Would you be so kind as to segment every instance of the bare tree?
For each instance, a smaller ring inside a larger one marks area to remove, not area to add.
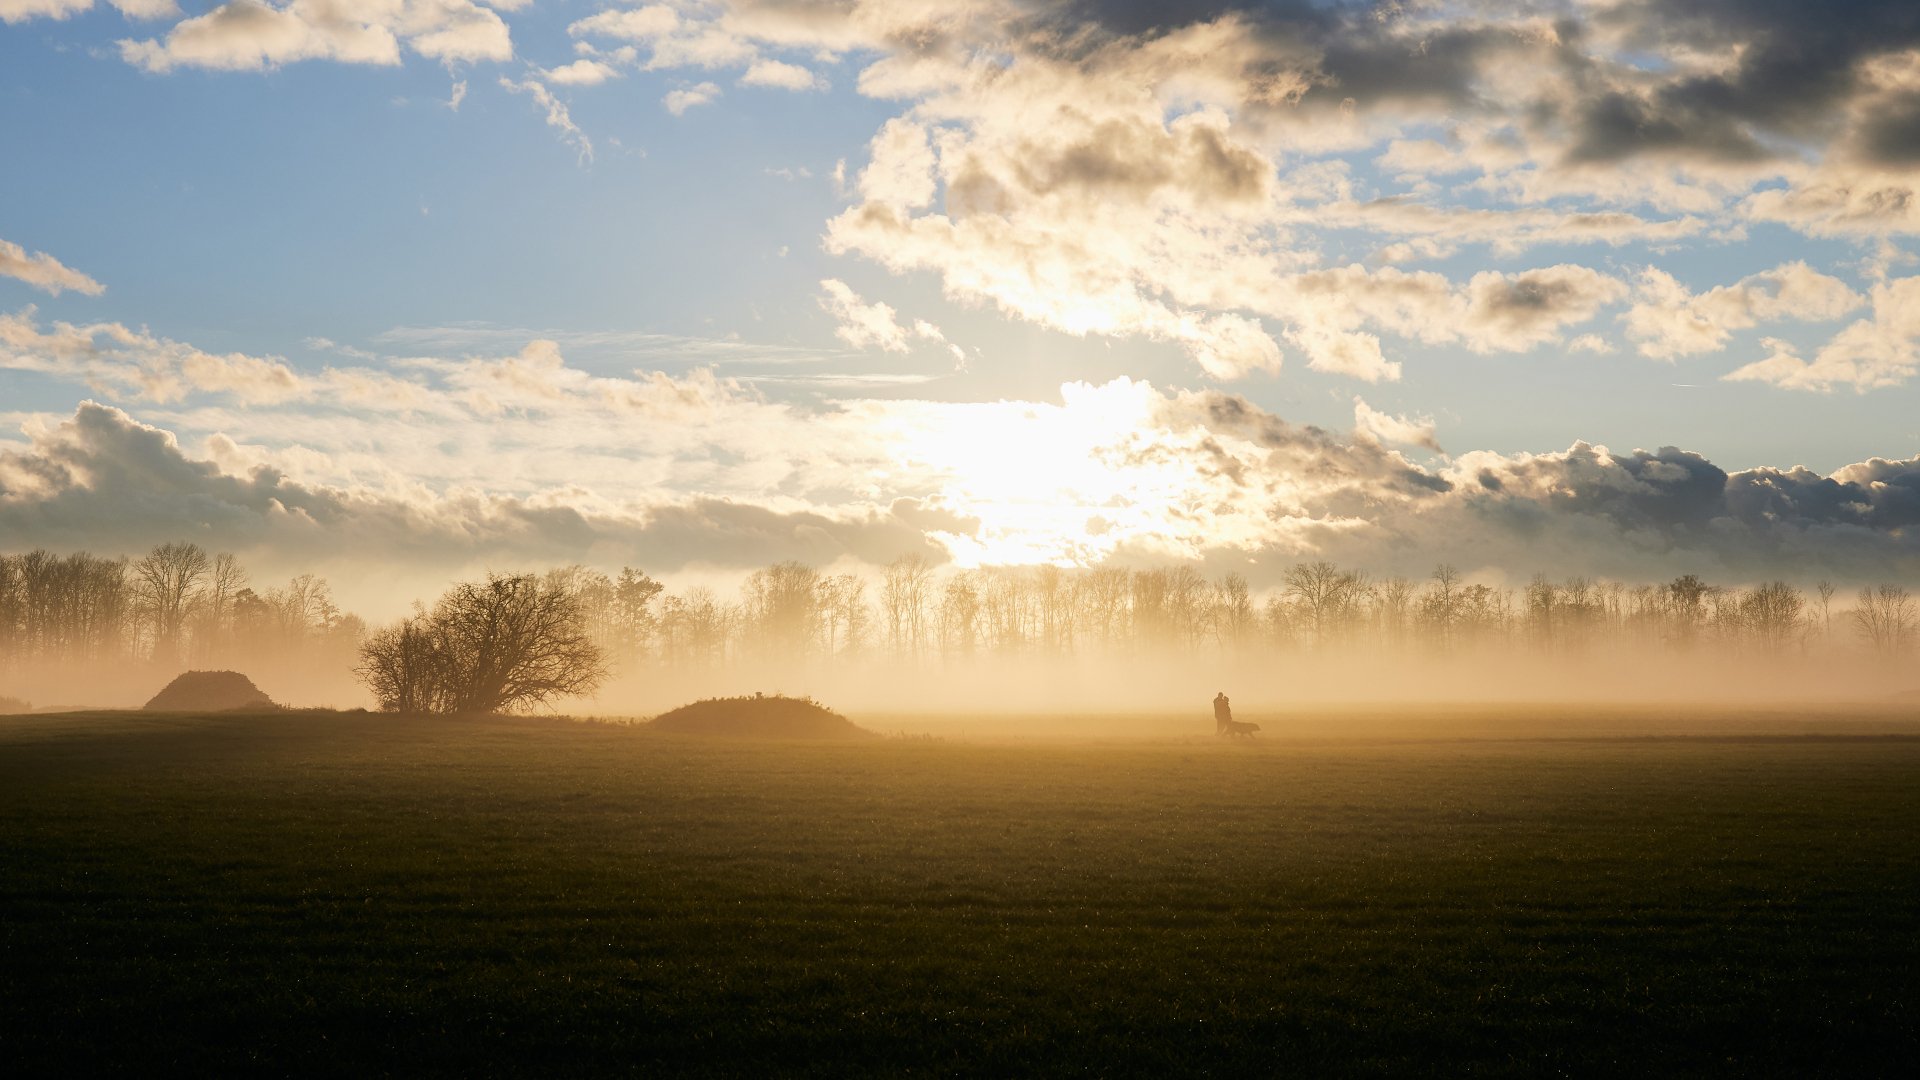
[[[976,585],[977,571],[962,571],[947,579],[942,593],[939,614],[939,635],[941,648],[944,654],[971,654],[974,650],[978,635],[977,627],[980,608],[979,591]]]
[[[1859,591],[1857,605],[1852,615],[1856,631],[1875,651],[1890,659],[1902,655],[1915,638],[1917,621],[1915,601],[1905,587],[1884,583],[1876,588],[1864,588]]]
[[[1051,654],[1065,653],[1071,648],[1075,630],[1075,582],[1059,566],[1043,565],[1037,569],[1034,586],[1040,613],[1040,638],[1044,649]]]
[[[533,575],[489,575],[485,582],[459,584],[443,596],[432,611],[375,634],[363,644],[358,672],[384,710],[411,708],[440,713],[484,713],[531,708],[555,699],[591,693],[607,675],[601,651],[586,634],[578,600],[564,589],[544,585]]]
[[[1089,632],[1097,636],[1102,647],[1111,650],[1127,631],[1130,617],[1131,575],[1121,567],[1099,567],[1088,572],[1081,584],[1079,594],[1082,619]]]
[[[719,602],[711,590],[705,587],[694,587],[679,596],[670,596],[664,601],[660,624],[662,654],[670,661],[708,667],[724,659],[731,625],[735,622],[734,613]]]
[[[910,655],[918,659],[923,649],[927,612],[928,584],[932,571],[923,555],[917,553],[901,556],[885,568],[882,584],[882,605],[886,614],[889,643],[896,655]]]
[[[747,628],[771,654],[786,659],[796,659],[806,655],[818,635],[821,613],[819,572],[805,564],[789,560],[755,572],[748,577],[742,593]]]
[[[1258,618],[1252,603],[1246,577],[1230,571],[1214,583],[1211,609],[1214,634],[1220,648],[1235,653],[1247,646],[1251,641]]]
[[[149,622],[155,659],[176,661],[180,655],[182,629],[201,598],[201,590],[212,565],[206,551],[191,543],[169,543],[158,546],[133,566],[140,605]]]
[[[1460,575],[1451,564],[1440,564],[1433,570],[1428,586],[1419,602],[1419,616],[1432,645],[1444,650],[1452,644],[1456,624],[1461,619],[1463,598]]]
[[[1805,601],[1800,591],[1784,581],[1773,581],[1746,591],[1741,598],[1742,614],[1754,642],[1763,651],[1776,652],[1798,638]]]
[[[1285,593],[1304,614],[1304,620],[1316,643],[1322,643],[1343,618],[1362,582],[1358,575],[1342,571],[1329,561],[1296,564],[1285,575]]]
[[[1705,615],[1704,602],[1713,589],[1695,575],[1687,574],[1675,579],[1665,587],[1672,626],[1672,635],[1677,644],[1687,644],[1692,642]]]

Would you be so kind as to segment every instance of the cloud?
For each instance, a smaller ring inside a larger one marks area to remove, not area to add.
[[[912,525],[880,512],[850,518],[702,498],[615,510],[573,504],[565,491],[523,497],[468,491],[398,494],[299,482],[266,465],[236,474],[186,452],[172,433],[140,423],[118,409],[87,401],[66,421],[29,425],[25,447],[0,448],[0,531],[19,544],[129,552],[170,540],[190,539],[285,565],[314,560],[348,563],[348,571],[391,573],[396,564],[447,573],[473,563],[554,563],[586,560],[672,571],[694,564],[744,568],[793,557],[824,565],[845,557],[878,564],[911,552],[941,558],[941,549]],[[365,595],[348,579],[335,581],[343,596]],[[406,598],[386,597],[380,615],[392,614]]]
[[[1821,392],[1849,386],[1857,392],[1902,385],[1920,371],[1920,276],[1880,282],[1871,289],[1872,317],[1850,323],[1819,349],[1811,361],[1800,358],[1793,345],[1776,338],[1764,339],[1770,355],[1724,375],[1724,380],[1761,382],[1786,389]]]
[[[0,0],[0,22],[14,24],[36,18],[64,19],[75,13],[87,10],[92,6],[93,0]]]
[[[237,353],[215,354],[114,323],[78,325],[58,321],[45,331],[39,326],[36,310],[30,306],[17,314],[0,314],[0,369],[31,371],[86,384],[98,392],[122,392],[144,400],[163,403],[178,401],[192,393],[219,393],[250,404],[287,401],[305,393],[305,383],[280,358],[259,358]]]
[[[1635,305],[1623,316],[1629,335],[1639,341],[1640,354],[1660,360],[1723,349],[1733,332],[1780,320],[1825,321],[1839,318],[1862,304],[1862,298],[1839,279],[1814,271],[1803,261],[1795,261],[1695,295],[1670,274],[1653,266],[1643,269],[1635,286]]]
[[[74,14],[92,9],[93,0],[0,0],[0,23],[14,24],[36,18],[63,20]],[[128,18],[148,20],[162,18],[179,13],[174,0],[111,0],[111,6]]]
[[[763,58],[753,62],[739,80],[740,85],[769,87],[799,92],[829,89],[829,84],[825,79],[802,66],[768,58]]]
[[[1679,243],[1737,243],[1752,222],[1782,222],[1811,235],[1885,236],[1920,230],[1920,194],[1910,173],[1920,154],[1920,31],[1898,3],[1852,0],[1833,15],[1742,0],[1373,4],[1240,3],[1147,6],[1102,0],[1066,5],[977,0],[945,4],[763,0],[677,0],[601,10],[567,25],[578,57],[513,87],[594,86],[631,67],[684,73],[662,102],[675,116],[719,98],[722,84],[824,90],[829,66],[848,63],[858,92],[895,110],[871,137],[852,203],[826,224],[829,253],[864,258],[895,273],[931,273],[951,298],[1072,335],[1133,336],[1178,347],[1210,378],[1229,379],[1279,369],[1283,342],[1312,368],[1377,383],[1400,377],[1409,341],[1517,353],[1545,346],[1626,296],[1614,275],[1572,264],[1504,264],[1491,276],[1383,278],[1379,271],[1445,260],[1471,244],[1513,261],[1544,245],[1634,245],[1655,256]],[[174,26],[162,40],[123,43],[129,59],[147,66],[266,67],[311,57],[391,65],[407,50],[447,61],[511,56],[504,21],[468,0],[235,0]],[[1643,278],[1633,321],[1641,351],[1669,357],[1707,348],[1742,319],[1734,293],[1664,294]],[[1417,286],[1430,299],[1347,299],[1315,287],[1316,275],[1338,276],[1389,295]],[[589,144],[547,93],[548,118],[585,154]],[[1734,289],[1794,288],[1826,273],[1808,268],[1799,283],[1751,281]]]
[[[845,283],[837,279],[823,279],[820,283],[822,294],[819,305],[836,320],[836,336],[855,349],[875,348],[882,351],[904,353],[910,349],[910,340],[915,338],[941,343],[964,365],[964,353],[946,339],[944,332],[937,326],[923,319],[915,320],[911,328],[900,323],[892,306],[879,302],[868,304]]]
[[[57,296],[63,291],[70,290],[91,296],[99,296],[105,292],[105,286],[86,274],[65,266],[52,256],[42,252],[29,253],[19,245],[0,238],[0,276],[12,277],[44,292]]]
[[[1434,470],[1414,464],[1386,444],[1433,445],[1430,420],[1390,416],[1356,400],[1353,438],[1290,422],[1220,391],[1163,391],[1135,380],[1065,384],[1057,401],[946,402],[845,398],[811,410],[762,401],[712,376],[607,380],[567,367],[551,342],[534,342],[510,357],[433,361],[417,410],[186,409],[160,429],[104,404],[85,403],[70,417],[29,417],[22,442],[0,444],[0,531],[16,544],[126,551],[181,537],[283,563],[328,559],[338,587],[398,565],[431,568],[575,561],[673,571],[697,565],[742,569],[786,558],[879,563],[913,550],[963,563],[1223,560],[1268,585],[1296,560],[1321,557],[1382,572],[1423,573],[1437,560],[1497,572],[1658,577],[1693,571],[1722,581],[1819,574],[1861,581],[1920,570],[1920,460],[1872,459],[1822,476],[1801,468],[1730,472],[1679,448],[1617,453],[1583,443],[1549,454],[1466,453]],[[205,456],[187,451],[176,430],[203,432]],[[315,394],[345,395],[331,372]]]
[[[1381,443],[1408,445],[1443,452],[1437,440],[1435,425],[1432,417],[1420,417],[1416,419],[1388,414],[1375,409],[1356,395],[1354,401],[1355,429],[1357,434]]]
[[[1591,320],[1601,308],[1626,296],[1626,285],[1613,277],[1585,267],[1565,264],[1512,273],[1482,270],[1461,286],[1432,271],[1407,272],[1390,266],[1372,270],[1355,265],[1297,275],[1278,283],[1288,294],[1278,309],[1293,312],[1299,326],[1291,336],[1308,353],[1310,366],[1374,381],[1398,379],[1400,366],[1384,358],[1379,337],[1362,329],[1373,326],[1411,339],[1434,344],[1462,344],[1478,352],[1524,351],[1556,339],[1564,329]]]
[[[711,103],[721,95],[721,89],[713,82],[703,82],[691,86],[671,91],[662,100],[663,106],[675,116],[680,116],[690,109]]]
[[[1381,304],[1328,298],[1310,276],[1339,271],[1342,230],[1374,237],[1373,266],[1442,259],[1473,243],[1510,257],[1542,244],[1672,245],[1701,238],[1734,243],[1747,221],[1782,220],[1811,233],[1895,233],[1920,224],[1909,121],[1920,114],[1920,34],[1894,3],[1859,3],[1832,17],[1717,0],[1702,6],[1650,0],[1552,6],[1519,3],[1382,5],[1222,4],[1150,8],[1112,2],[1039,7],[996,0],[937,6],[730,0],[604,12],[571,25],[573,35],[635,42],[652,68],[783,72],[797,88],[811,76],[794,58],[859,61],[859,92],[902,108],[872,138],[854,205],[828,223],[828,250],[871,259],[894,272],[934,272],[950,296],[1070,334],[1134,335],[1180,345],[1215,377],[1274,368],[1282,339],[1303,351],[1310,367],[1379,382],[1399,377],[1398,338],[1502,352],[1535,349],[1624,297],[1612,276],[1563,263],[1439,285],[1420,322],[1374,316]],[[1681,349],[1678,313],[1660,331],[1642,313],[1642,349]],[[1228,362],[1217,340],[1228,331],[1259,346]],[[1388,176],[1356,177],[1353,152],[1368,151]],[[1701,301],[1718,309],[1735,301],[1721,292]]]
[[[897,322],[894,310],[884,303],[867,304],[846,284],[836,279],[823,279],[821,305],[836,321],[836,336],[856,349],[875,348],[891,352],[905,352],[908,348],[907,330]]]
[[[1460,337],[1478,351],[1521,351],[1554,339],[1563,327],[1592,320],[1601,307],[1625,297],[1628,288],[1617,279],[1585,267],[1565,264],[1512,274],[1488,270],[1475,274],[1467,286],[1465,308],[1460,326]]]
[[[176,23],[162,39],[120,40],[119,49],[124,60],[151,72],[164,73],[183,66],[223,70],[259,70],[305,60],[324,59],[353,64],[399,65],[402,45],[421,56],[448,63],[511,59],[513,52],[507,25],[494,10],[463,0],[292,0],[279,8],[261,0],[231,0],[205,13]]]
[[[597,85],[620,76],[618,69],[599,60],[589,57],[584,57],[569,64],[545,70],[542,77],[548,82],[572,86],[584,86]]]
[[[498,83],[509,92],[528,94],[545,112],[545,123],[559,132],[562,141],[576,149],[581,165],[593,162],[594,150],[591,140],[573,120],[566,105],[555,97],[543,83],[531,78],[517,82],[503,76]]]

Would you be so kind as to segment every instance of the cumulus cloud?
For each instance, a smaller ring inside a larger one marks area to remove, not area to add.
[[[1415,324],[1405,303],[1347,302],[1315,288],[1312,279],[1363,259],[1370,273],[1444,259],[1473,244],[1514,260],[1543,244],[1636,245],[1654,254],[1679,243],[1739,241],[1748,222],[1783,222],[1808,234],[1886,236],[1920,228],[1914,121],[1920,114],[1920,29],[1891,0],[1851,0],[1839,10],[1726,1],[1629,0],[1544,6],[1519,0],[1466,4],[1032,5],[1013,0],[796,4],[783,0],[674,0],[599,11],[568,24],[579,57],[512,86],[539,99],[553,125],[586,154],[588,144],[547,88],[603,84],[628,67],[689,73],[662,101],[676,116],[718,98],[724,71],[735,85],[817,91],[833,65],[856,64],[858,92],[899,107],[870,140],[853,204],[827,224],[828,250],[938,277],[949,296],[1071,334],[1134,335],[1180,347],[1209,376],[1231,378],[1278,369],[1284,341],[1315,368],[1378,383],[1399,377],[1405,342],[1457,342],[1481,351],[1528,351],[1625,298],[1615,277],[1576,264],[1504,266],[1495,276],[1443,281]],[[447,62],[511,57],[505,22],[468,0],[231,0],[150,40],[122,43],[127,59],[159,72],[183,65],[255,69],[311,58],[395,64],[406,50]],[[1825,273],[1805,267],[1796,279],[1760,279],[1684,297],[1643,276],[1630,322],[1642,353],[1666,358],[1723,346],[1749,298],[1817,285]],[[75,11],[75,0],[0,0],[10,19]],[[1428,280],[1368,280],[1389,293]],[[1372,250],[1349,252],[1353,232]],[[166,0],[126,0],[141,11]]]
[[[618,68],[592,57],[584,57],[571,63],[546,70],[542,74],[545,81],[561,85],[578,86],[592,86],[619,77]]]
[[[71,15],[91,9],[94,0],[0,0],[0,23],[14,24],[36,18],[63,20]],[[179,13],[174,0],[111,0],[111,6],[128,18],[148,20],[162,18]]]
[[[739,79],[740,85],[766,87],[796,91],[826,90],[829,84],[823,77],[800,65],[767,58],[754,61]]]
[[[42,252],[29,253],[19,244],[0,239],[0,276],[12,277],[40,290],[56,296],[67,289],[91,296],[98,296],[105,292],[105,287],[87,274],[67,267],[52,256]]]
[[[713,82],[703,82],[694,85],[674,90],[663,97],[662,104],[671,113],[676,116],[681,116],[690,109],[711,103],[721,95],[721,89]]]
[[[1354,399],[1355,431],[1361,436],[1382,443],[1415,446],[1443,453],[1437,438],[1435,424],[1431,416],[1412,418],[1384,413],[1367,404],[1357,395]]]
[[[58,321],[42,330],[34,307],[12,314],[0,314],[0,368],[36,372],[88,385],[98,392],[119,392],[159,403],[178,401],[193,393],[220,393],[245,402],[263,403],[284,401],[305,393],[303,381],[279,358],[260,358],[238,353],[213,354],[116,323],[76,325]]]
[[[1801,260],[1746,277],[1731,285],[1715,287],[1696,296],[1670,274],[1656,267],[1643,268],[1635,287],[1635,303],[1623,317],[1630,335],[1639,341],[1638,351],[1643,355],[1661,360],[1723,349],[1733,332],[1780,320],[1824,321],[1836,319],[1861,305],[1863,299],[1841,280],[1815,271]]]
[[[1858,392],[1904,384],[1920,370],[1920,276],[1880,282],[1871,291],[1872,317],[1850,323],[1819,349],[1811,360],[1802,359],[1793,345],[1773,337],[1763,341],[1770,355],[1722,376],[1725,380],[1762,382],[1787,389],[1822,392],[1848,386]]]
[[[93,0],[0,0],[0,22],[12,24],[36,18],[64,19],[77,12],[84,11],[92,6]]]
[[[1374,266],[1441,259],[1472,243],[1510,257],[1547,242],[1663,247],[1700,238],[1738,241],[1745,220],[1783,220],[1811,232],[1896,232],[1916,222],[1908,119],[1920,111],[1920,36],[1894,3],[1861,3],[1834,17],[1719,0],[1704,7],[1650,0],[1544,9],[1525,3],[1330,6],[1231,4],[1191,8],[1100,3],[1038,8],[1002,0],[931,6],[864,2],[797,6],[770,0],[732,0],[604,12],[573,24],[575,36],[635,42],[651,67],[786,71],[799,87],[809,71],[789,58],[860,59],[859,91],[903,106],[872,138],[855,205],[828,223],[829,251],[865,256],[897,272],[932,271],[952,296],[1072,334],[1128,334],[1180,344],[1212,375],[1272,369],[1286,339],[1316,368],[1378,382],[1398,377],[1397,339],[1459,342],[1483,351],[1532,350],[1626,296],[1615,277],[1565,263],[1440,284],[1416,325],[1404,318],[1410,304],[1331,300],[1310,277],[1340,269],[1322,253],[1332,231],[1357,229],[1378,237]],[[1697,297],[1647,295],[1634,323],[1650,356],[1699,347],[1683,328],[1710,307],[1709,325],[1735,327],[1743,300],[1777,288],[1821,311],[1840,294],[1796,295],[1827,275],[1810,269]],[[1352,174],[1349,153],[1370,148],[1379,166],[1408,187],[1384,191]],[[1206,324],[1258,346],[1227,363]],[[1366,281],[1394,293],[1421,279]]]
[[[355,64],[394,65],[401,62],[402,45],[421,56],[448,63],[511,59],[513,52],[507,25],[494,10],[463,0],[295,0],[278,7],[260,0],[231,0],[201,15],[178,22],[161,39],[124,39],[118,43],[123,60],[152,72],[164,73],[183,66],[225,70],[259,70],[299,61],[322,59]]]
[[[672,570],[695,564],[743,567],[796,557],[823,565],[847,557],[877,563],[914,551],[939,559],[943,552],[914,526],[885,513],[849,517],[704,498],[614,508],[585,504],[564,490],[523,496],[478,492],[387,492],[300,482],[265,464],[234,473],[187,452],[171,432],[141,423],[117,409],[88,401],[66,420],[29,424],[25,446],[0,448],[0,530],[15,543],[133,552],[156,543],[188,537],[228,549],[259,552],[273,562],[336,558],[343,547],[353,550],[363,570],[397,563],[441,569],[472,561],[605,561]]]

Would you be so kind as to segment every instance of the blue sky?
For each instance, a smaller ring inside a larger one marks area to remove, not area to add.
[[[347,501],[416,500],[435,521],[469,497],[570,508],[605,530],[597,544],[476,542],[463,558],[610,556],[622,543],[667,569],[707,565],[686,550],[648,547],[649,521],[711,500],[849,525],[886,518],[914,545],[960,560],[1088,562],[1134,556],[1278,565],[1310,553],[1399,561],[1431,509],[1366,486],[1404,466],[1465,492],[1473,469],[1563,470],[1525,498],[1572,518],[1558,558],[1572,566],[1612,528],[1633,539],[1619,573],[1678,559],[1751,574],[1747,549],[1830,552],[1804,535],[1715,546],[1731,526],[1646,538],[1578,485],[1645,486],[1631,452],[1672,446],[1735,474],[1805,465],[1817,474],[1920,455],[1912,211],[1895,196],[1919,182],[1902,119],[1920,91],[1920,45],[1896,5],[1861,5],[1856,36],[1731,1],[1711,28],[1662,3],[1421,3],[1380,19],[1365,5],[1164,6],[1150,27],[1125,5],[682,2],[659,5],[380,0],[280,4],[0,0],[0,244],[0,310],[15,320],[0,349],[7,546],[59,541],[115,549],[160,536],[175,519],[60,518],[24,480],[80,440],[82,399],[112,407],[121,424],[168,432],[182,461],[227,477],[257,469]],[[1201,397],[1230,399],[1369,457],[1349,489],[1305,479],[1326,470],[1192,412]],[[1143,472],[1103,499],[1161,503],[1127,529],[1078,533],[1087,457]],[[929,431],[982,444],[1029,437],[1026,468],[1055,482],[1008,495]],[[1904,512],[1835,523],[1892,548],[1840,544],[1835,565],[1909,558]],[[1798,39],[1825,69],[1817,92],[1766,84],[1755,59]],[[1132,435],[1078,423],[1062,385],[1149,387],[1077,399],[1142,425]],[[654,403],[633,417],[581,420],[571,396]],[[891,548],[850,543],[795,549],[817,560],[881,561]],[[371,408],[367,377],[420,391],[412,409]],[[235,508],[229,545],[272,546],[274,530]],[[893,521],[900,500],[955,516],[945,529]],[[1612,473],[1575,474],[1579,442],[1610,448]],[[1459,551],[1530,551],[1458,525]],[[662,411],[661,396],[707,402],[696,421]],[[50,265],[104,287],[97,293],[50,283]],[[59,345],[58,323],[90,328],[79,351]],[[1216,488],[1220,455],[1239,463],[1231,496]],[[1715,520],[1758,526],[1731,502]]]

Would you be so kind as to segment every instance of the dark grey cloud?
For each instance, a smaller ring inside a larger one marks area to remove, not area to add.
[[[1142,0],[1084,0],[1062,5],[1042,5],[1035,18],[1071,47],[1086,49],[1111,36],[1153,36],[1233,14],[1275,46],[1275,67],[1297,64],[1308,85],[1293,108],[1430,106],[1456,117],[1474,111],[1506,112],[1563,135],[1562,161],[1575,166],[1615,165],[1645,156],[1725,163],[1754,163],[1825,145],[1842,133],[1843,111],[1866,91],[1865,64],[1920,45],[1920,5],[1906,0],[1625,0],[1585,11],[1590,23],[1558,4],[1517,2],[1464,8],[1449,21],[1398,3],[1237,2],[1149,3]],[[1849,151],[1876,164],[1905,165],[1920,159],[1920,104],[1894,101],[1865,109]],[[1564,78],[1567,93],[1557,101],[1503,102],[1485,100],[1479,87],[1493,67],[1509,63],[1553,64]],[[1701,74],[1678,67],[1663,80],[1657,60],[1625,81],[1600,57],[1601,41],[1620,42],[1641,61],[1688,52],[1724,52],[1735,59],[1724,70]],[[1555,45],[1526,30],[1523,19],[1554,16]]]

